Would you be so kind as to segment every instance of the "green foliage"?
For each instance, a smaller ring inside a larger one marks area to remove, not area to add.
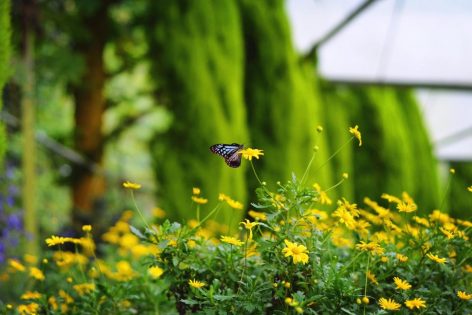
[[[122,217],[103,237],[107,244],[101,246],[102,259],[97,259],[90,232],[91,227],[84,227],[85,235],[81,238],[50,238],[45,241],[51,246],[74,243],[75,252],[63,252],[60,247],[39,265],[41,274],[17,261],[10,261],[6,276],[17,284],[7,297],[0,300],[0,309],[7,313],[7,303],[12,303],[26,289],[17,283],[31,282],[28,288],[40,297],[23,297],[20,305],[14,305],[18,310],[22,307],[36,307],[36,313],[60,314],[63,304],[74,314],[89,314],[95,312],[110,314],[160,313],[235,314],[297,314],[385,314],[389,308],[397,308],[400,314],[410,314],[408,303],[416,299],[424,304],[417,311],[438,314],[466,314],[472,311],[472,295],[470,291],[472,263],[471,222],[457,220],[437,210],[427,217],[416,216],[415,208],[400,213],[395,206],[401,203],[414,203],[407,195],[400,198],[390,196],[389,208],[384,208],[371,201],[364,210],[346,200],[339,201],[333,214],[317,209],[322,199],[322,195],[311,187],[306,187],[295,175],[291,180],[278,184],[275,190],[269,190],[269,184],[257,188],[257,203],[252,205],[266,216],[261,220],[241,222],[241,233],[237,235],[224,235],[203,225],[205,219],[190,226],[167,220],[141,229],[128,225],[132,212],[125,212]],[[222,199],[210,213],[213,214],[226,202]],[[388,303],[380,302],[384,299],[392,299]]]
[[[324,115],[326,124],[324,129],[327,135],[330,152],[334,152],[345,144],[352,136],[344,130],[339,130],[338,126],[353,126],[359,123],[350,119],[351,109],[351,105],[354,101],[352,95],[347,88],[331,86],[320,82],[316,84],[320,85],[320,93],[323,101]],[[351,145],[345,147],[339,152],[330,161],[333,168],[333,173],[336,174],[348,173],[351,177],[354,176],[353,151],[357,149],[357,144]],[[354,179],[339,187],[340,196],[350,199],[354,198]],[[362,133],[363,126],[359,126]]]
[[[264,160],[261,167],[264,173],[270,174],[268,178],[269,182],[282,181],[290,177],[291,172],[301,175],[306,161],[312,154],[308,148],[312,148],[317,144],[321,149],[317,159],[320,163],[326,162],[328,156],[327,145],[324,135],[316,135],[316,126],[324,123],[317,91],[314,84],[314,75],[312,63],[300,64],[293,47],[290,29],[285,10],[284,1],[244,1],[239,1],[244,30],[245,54],[245,98],[248,114],[252,145],[262,149],[270,156],[278,155],[277,159]],[[331,185],[331,170],[329,165],[317,171],[316,175],[309,176],[308,182],[313,182],[314,178],[323,186]],[[252,189],[256,183],[252,181]]]
[[[4,85],[10,73],[9,69],[10,51],[10,0],[5,0],[0,2],[0,111],[2,107],[3,91]],[[0,164],[2,164],[3,158],[4,153],[6,149],[6,136],[4,128],[3,123],[0,123]]]
[[[189,218],[193,216],[188,195],[193,186],[201,187],[207,197],[216,197],[220,191],[242,201],[246,200],[246,186],[244,178],[244,168],[231,169],[219,158],[210,154],[209,146],[215,143],[247,143],[246,113],[243,96],[243,56],[241,26],[237,7],[233,1],[181,1],[153,1],[149,9],[151,27],[147,35],[150,46],[150,57],[153,62],[152,75],[156,78],[161,99],[167,105],[173,116],[173,123],[168,132],[154,140],[151,146],[155,173],[160,184],[165,183],[165,187],[159,187],[158,199],[163,208],[171,213],[171,217]]]
[[[431,143],[420,108],[412,90],[396,90],[396,102],[402,112],[402,119],[405,123],[405,130],[409,139],[412,154],[410,159],[403,163],[412,163],[414,175],[413,180],[414,185],[408,191],[422,206],[422,212],[428,213],[440,206],[440,199],[441,197],[438,173],[438,162],[435,157]]]
[[[472,162],[465,162],[459,161],[457,162],[451,162],[451,168],[455,169],[455,173],[451,174],[450,183],[449,206],[451,210],[451,214],[459,218],[470,219],[472,214]]]
[[[359,125],[361,132],[367,134],[359,151],[351,160],[351,154],[343,153],[334,159],[335,167],[340,167],[352,172],[352,182],[356,200],[362,200],[366,195],[379,196],[384,192],[400,195],[402,191],[407,191],[422,205],[421,212],[427,213],[439,206],[439,187],[438,168],[417,103],[411,91],[392,88],[367,87],[367,88],[328,86],[324,88],[327,109],[326,114],[332,125],[326,126],[330,141],[337,147],[345,141],[346,136],[332,127],[345,120],[350,125]]]

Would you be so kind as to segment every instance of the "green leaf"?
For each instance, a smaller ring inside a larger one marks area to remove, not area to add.
[[[190,299],[181,299],[180,301],[185,304],[190,305],[198,305],[199,303],[200,302]]]
[[[130,231],[139,238],[142,239],[146,239],[145,235],[141,233],[141,231],[137,228],[131,225],[129,225]]]

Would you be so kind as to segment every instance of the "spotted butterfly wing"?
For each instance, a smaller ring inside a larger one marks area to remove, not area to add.
[[[240,145],[236,143],[231,143],[233,144],[217,144],[213,145],[210,147],[210,151],[221,156],[225,159],[226,164],[231,167],[236,168],[240,166],[241,162],[241,155],[239,152],[244,146],[245,145]]]

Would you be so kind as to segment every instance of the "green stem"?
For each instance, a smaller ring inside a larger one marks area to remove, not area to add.
[[[368,296],[367,295],[367,288],[368,280],[368,276],[370,261],[370,253],[367,258],[367,263],[365,275],[365,280],[364,297]],[[366,309],[365,303],[364,305],[364,315],[365,315]]]
[[[135,199],[133,190],[130,190],[133,203],[140,217],[144,224],[148,229],[150,232],[151,230],[151,229],[144,217],[140,209],[137,204],[136,200]]]
[[[303,175],[301,180],[300,185],[303,185],[304,183],[304,181],[309,172],[310,169],[316,155],[316,151],[314,151],[311,158]]]
[[[263,186],[263,185],[259,177],[258,176],[253,164],[252,160],[250,160],[250,163],[254,174],[260,185]]]
[[[270,197],[277,203],[277,202],[265,185],[262,182],[257,174],[257,173],[253,164],[252,160],[250,160],[250,163],[254,174],[259,183]]]
[[[352,137],[347,141],[332,154],[326,161],[315,170],[315,172],[322,168],[324,166],[336,155],[350,142],[355,138],[353,137]]]
[[[345,180],[343,177],[339,182],[334,185],[326,190],[325,189],[325,193],[337,187],[345,181]]]
[[[205,218],[198,222],[198,224],[191,230],[194,230],[201,226],[203,223],[221,207],[221,203],[218,203],[216,207],[211,210],[210,212]]]
[[[362,251],[360,252],[346,265],[340,270],[340,274],[344,273],[353,262],[355,262],[360,255],[364,253]]]
[[[197,216],[197,222],[200,222],[200,206],[201,205],[197,204],[197,210],[196,208]]]

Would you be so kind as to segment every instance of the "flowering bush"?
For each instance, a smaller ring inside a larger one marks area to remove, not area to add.
[[[0,264],[4,264],[7,258],[18,253],[18,248],[24,238],[23,222],[22,218],[23,212],[19,205],[19,188],[14,184],[17,180],[14,172],[14,168],[9,164],[5,163],[6,165],[1,167],[3,172],[0,176]]]
[[[454,219],[438,210],[424,217],[416,215],[418,206],[407,193],[397,196],[385,194],[381,196],[382,204],[365,197],[362,207],[343,199],[338,201],[331,213],[321,210],[319,206],[332,204],[328,189],[324,190],[317,184],[306,187],[303,179],[293,176],[291,180],[277,184],[277,188],[271,191],[263,181],[257,191],[258,201],[248,213],[251,218],[240,222],[237,232],[210,220],[216,212],[243,208],[242,204],[223,194],[206,217],[200,219],[200,207],[210,206],[211,200],[201,197],[200,189],[194,188],[192,198],[196,208],[196,219],[184,225],[167,221],[160,224],[146,221],[140,210],[136,210],[145,227],[138,229],[129,224],[133,212],[126,211],[121,218],[103,237],[104,243],[97,248],[90,235],[91,227],[85,225],[83,238],[50,237],[46,240],[47,246],[58,247],[55,252],[48,253],[39,265],[10,260],[7,272],[2,274],[2,281],[21,283],[18,294],[20,301],[3,301],[0,307],[5,312],[25,314],[47,313],[52,314],[105,314],[184,313],[197,312],[207,314],[233,313],[252,314],[268,313],[345,314],[384,314],[390,311],[398,311],[403,314],[412,312],[432,314],[466,314],[472,312],[471,275],[472,271],[471,222]],[[260,150],[244,152],[257,178],[251,158],[263,155]],[[72,244],[76,251],[71,252],[60,250],[64,244]],[[131,193],[140,186],[126,182]],[[351,131],[360,142],[360,133],[356,128]],[[337,186],[349,178],[344,173]],[[156,208],[156,215],[162,216],[162,211]]]

